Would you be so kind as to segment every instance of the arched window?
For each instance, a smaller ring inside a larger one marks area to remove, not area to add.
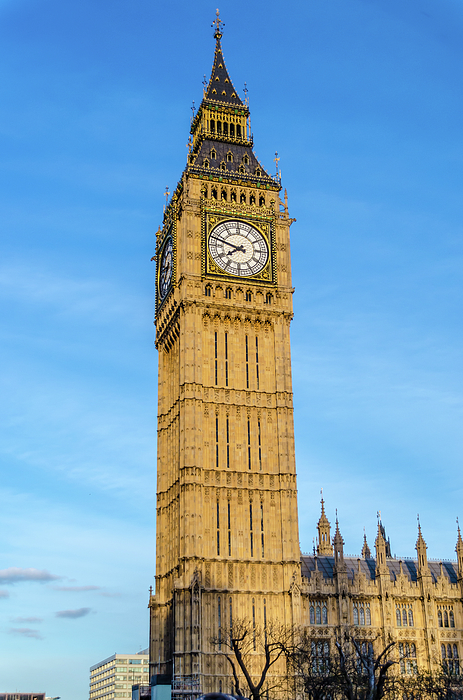
[[[222,201],[226,201],[227,199],[227,191],[224,189],[222,189],[221,194],[221,199]],[[225,164],[221,164],[223,165],[223,169],[225,169]]]
[[[411,628],[412,626],[413,628],[414,624],[413,612],[411,608],[408,611],[408,623]]]
[[[212,148],[210,155],[211,155],[211,159],[216,159],[216,151],[213,149]]]
[[[247,154],[246,153],[243,157],[243,163],[246,165],[250,164],[249,163],[249,158]]]
[[[366,608],[366,624],[367,626],[371,626],[371,613],[370,608],[368,605]]]
[[[272,302],[272,295],[271,293],[267,293],[266,296],[265,303],[270,305]]]
[[[244,174],[245,173],[245,169],[243,165],[240,165],[239,170],[240,174]]]
[[[355,605],[354,604],[353,611],[353,623],[354,625],[358,625],[359,623],[359,616],[358,607]]]
[[[323,624],[327,624],[328,623],[327,614],[327,606],[324,604],[322,608],[322,622]]]
[[[364,606],[362,605],[360,606],[359,615],[360,621],[360,625],[364,626],[365,624],[365,613]]]
[[[245,297],[247,302],[253,301],[252,300],[252,293],[249,291],[246,292],[246,297]]]
[[[246,204],[246,196],[244,192],[241,192],[240,197],[240,203],[243,204],[243,203]],[[243,167],[243,171],[244,173],[244,169]]]
[[[396,622],[399,627],[402,625],[401,618],[401,612],[400,608],[397,607],[396,610]]]
[[[209,168],[209,160],[206,158],[203,163],[203,164],[205,168]]]
[[[259,177],[261,176],[261,172],[260,168],[257,168],[255,172],[256,176]]]
[[[448,627],[449,626],[448,615],[447,611],[444,611],[444,627]]]
[[[211,287],[210,285],[206,285],[205,290],[205,296],[211,296]]]
[[[230,124],[230,137],[234,137],[235,135],[235,128],[234,124]]]
[[[452,658],[452,649],[450,644],[448,644],[447,647],[447,658]]]
[[[227,162],[233,162],[233,156],[231,152],[228,152],[227,155]]]
[[[310,624],[315,624],[315,614],[314,605],[312,604],[311,603],[309,611],[310,617]]]
[[[441,627],[443,626],[443,621],[442,614],[441,610],[438,610],[438,626]]]
[[[213,134],[215,131],[215,120],[211,119],[210,122],[210,130]]]
[[[262,195],[260,195],[259,200],[259,206],[265,206],[265,197]]]
[[[225,291],[225,298],[230,299],[232,298],[232,290],[229,288],[228,287]]]
[[[250,205],[255,205],[256,201],[255,195],[253,194],[251,194],[250,197]]]
[[[405,644],[405,656],[408,657],[410,656],[410,651],[409,644],[407,641]]]
[[[236,128],[237,136],[239,138],[241,138],[241,125],[239,124],[238,123]]]
[[[450,611],[449,615],[450,623],[450,627],[454,628],[455,626],[454,614],[453,611]]]
[[[215,188],[214,187],[211,191],[211,198],[218,200],[217,199],[217,189]]]
[[[442,660],[445,661],[446,657],[446,649],[444,644],[442,644],[441,647],[441,652]]]
[[[228,136],[228,125],[225,121],[223,124],[223,132],[224,136]]]
[[[221,170],[224,171],[226,170],[226,166],[225,162],[222,162],[221,165]]]
[[[237,196],[236,191],[232,190],[230,198],[231,202],[235,202],[235,204],[237,200]]]
[[[316,624],[321,624],[321,611],[320,604],[317,603],[316,606]]]
[[[222,132],[222,125],[221,121],[217,121],[217,134],[221,134]]]
[[[402,611],[402,618],[403,626],[407,626],[407,610],[404,608]]]

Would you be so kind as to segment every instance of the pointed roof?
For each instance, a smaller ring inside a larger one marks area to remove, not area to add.
[[[216,42],[216,46],[214,60],[210,80],[205,92],[205,99],[208,101],[223,103],[235,106],[244,106],[242,101],[239,97],[232,83],[226,68],[221,46],[221,27],[223,24],[220,19],[218,9],[217,11],[217,17],[214,23],[216,27],[214,35]]]
[[[457,518],[457,537],[456,552],[463,551],[463,540],[461,534],[459,523]]]
[[[416,544],[416,549],[422,549],[426,550],[427,546],[423,537],[422,534],[420,522],[418,520],[418,536]]]
[[[336,526],[335,535],[333,539],[333,545],[340,551],[342,550],[344,543],[344,541],[342,537],[340,532],[338,519],[336,516]]]
[[[331,525],[330,524],[326,516],[324,506],[324,500],[322,497],[321,502],[321,516],[318,523],[318,526],[322,526],[324,525],[329,527]]]

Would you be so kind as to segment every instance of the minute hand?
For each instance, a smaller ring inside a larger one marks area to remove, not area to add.
[[[234,249],[244,253],[246,252],[244,246],[237,246],[223,239],[213,235],[210,235],[210,238],[214,238],[216,240],[220,241],[225,244],[233,248]]]

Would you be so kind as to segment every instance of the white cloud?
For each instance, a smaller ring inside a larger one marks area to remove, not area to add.
[[[59,611],[55,613],[56,617],[61,618],[73,619],[77,619],[83,617],[87,615],[91,612],[91,608],[86,607],[73,610],[67,610]]]
[[[40,570],[33,568],[25,568],[11,567],[0,571],[0,583],[7,584],[14,584],[20,582],[35,582],[44,583],[55,580],[59,580],[61,577],[51,574],[45,570]]]
[[[10,628],[8,631],[9,634],[25,637],[38,639],[39,640],[43,639],[43,638],[39,631],[34,629],[26,628]]]

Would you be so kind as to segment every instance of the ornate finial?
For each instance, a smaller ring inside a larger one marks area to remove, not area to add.
[[[165,212],[167,207],[168,199],[171,193],[170,192],[168,189],[168,187],[166,187],[165,190],[164,195],[166,199],[166,202],[164,206],[164,212]]]
[[[214,38],[217,40],[220,40],[222,36],[222,31],[223,26],[225,26],[223,22],[220,19],[219,13],[219,9],[217,7],[216,12],[216,18],[212,24],[211,26],[213,27],[215,26]]]
[[[195,116],[195,101],[193,100],[191,108],[192,114],[191,121],[190,119],[190,123],[191,125],[193,121]]]
[[[280,157],[278,157],[278,152],[275,152],[275,156],[274,160],[276,167],[276,179],[281,178],[281,174],[279,170],[279,163]]]
[[[243,90],[245,97],[245,104],[248,105],[248,91],[247,84],[245,81]]]
[[[207,81],[206,75],[204,74],[202,83],[203,85],[203,91],[204,97],[206,94],[206,90],[208,82]]]
[[[186,146],[188,149],[188,154],[192,153],[191,152],[192,146],[191,133],[188,140],[188,144],[187,142]]]

